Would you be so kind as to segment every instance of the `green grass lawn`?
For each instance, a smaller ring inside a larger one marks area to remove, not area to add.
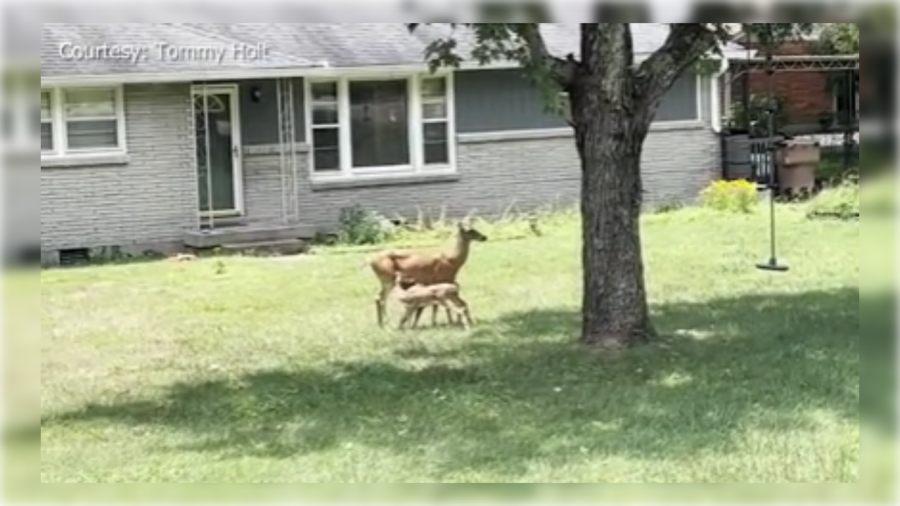
[[[477,323],[470,332],[444,326],[403,332],[376,328],[373,299],[378,287],[361,253],[328,253],[288,258],[213,258],[184,263],[162,262],[43,271],[41,275],[41,482],[225,482],[248,483],[333,482],[551,482],[666,483],[857,482],[859,455],[859,223],[806,220],[798,210],[780,210],[779,246],[792,271],[777,275],[756,270],[753,265],[767,257],[767,215],[726,215],[691,209],[644,218],[648,286],[660,341],[612,359],[573,344],[579,329],[580,272],[578,224],[569,219],[544,227],[545,236],[478,244],[460,278]],[[392,305],[392,324],[396,324],[400,308]]]

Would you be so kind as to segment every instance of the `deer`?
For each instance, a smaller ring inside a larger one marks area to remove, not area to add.
[[[380,284],[380,289],[375,301],[378,325],[383,328],[386,314],[386,303],[400,276],[410,284],[431,285],[442,283],[455,283],[457,275],[467,260],[472,242],[485,242],[488,238],[469,224],[458,222],[454,246],[449,251],[435,252],[412,249],[390,249],[382,251],[371,258],[368,263]],[[434,306],[432,315],[433,323],[436,319],[437,306]],[[451,316],[448,310],[448,318]]]
[[[396,285],[397,298],[405,307],[405,312],[399,323],[399,329],[403,330],[412,318],[411,327],[416,328],[423,310],[429,306],[436,308],[440,306],[444,307],[448,314],[448,319],[453,322],[451,314],[456,313],[459,318],[459,322],[466,331],[474,324],[468,305],[461,297],[458,283],[452,282],[437,283],[429,285],[417,284],[410,284],[408,280],[402,279],[402,275],[398,273]],[[436,313],[436,310],[433,314],[433,320]]]

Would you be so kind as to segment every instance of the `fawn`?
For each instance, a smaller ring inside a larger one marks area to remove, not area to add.
[[[405,312],[399,323],[399,328],[403,329],[412,317],[412,328],[416,328],[421,315],[425,308],[431,306],[436,310],[437,306],[442,306],[448,311],[448,319],[453,323],[450,315],[455,312],[459,317],[459,323],[467,330],[474,324],[468,305],[459,294],[459,285],[454,282],[445,282],[428,285],[418,284],[398,273],[396,281],[397,298],[405,307]],[[433,313],[433,322],[437,313]]]

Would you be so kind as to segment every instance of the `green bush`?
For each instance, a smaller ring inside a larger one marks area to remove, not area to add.
[[[367,211],[358,204],[350,207],[345,207],[340,210],[339,223],[337,242],[348,245],[370,245],[382,243],[391,240],[396,230],[395,225],[389,220],[375,212]]]
[[[709,185],[701,192],[700,199],[701,205],[718,211],[740,213],[752,213],[758,206],[758,192],[755,184],[746,180],[717,180]]]
[[[848,178],[838,185],[823,190],[809,202],[808,217],[830,217],[844,219],[858,218],[860,205],[859,184],[857,178]]]

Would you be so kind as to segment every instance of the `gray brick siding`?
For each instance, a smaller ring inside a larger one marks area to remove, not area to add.
[[[41,248],[50,252],[65,248],[120,246],[125,250],[166,249],[181,243],[184,231],[197,226],[196,176],[191,131],[189,85],[138,85],[125,87],[128,159],[115,164],[83,164],[65,167],[43,167],[41,173]],[[307,152],[298,154],[300,222],[326,229],[335,227],[341,207],[357,203],[387,215],[414,217],[420,208],[433,216],[444,210],[453,217],[476,211],[480,215],[498,214],[514,204],[520,211],[552,203],[576,202],[579,192],[579,166],[571,134],[565,129],[529,132],[529,138],[498,138],[492,134],[468,134],[459,136],[457,159],[459,175],[449,180],[344,188],[315,188],[309,178]],[[652,131],[645,145],[643,163],[647,204],[651,205],[693,200],[705,184],[719,176],[720,147],[717,135],[703,124],[678,129],[659,127]],[[243,160],[246,219],[255,223],[280,223],[282,214],[281,173],[277,154],[265,154],[270,146],[245,147]],[[708,104],[704,104],[704,124],[709,121]]]
[[[421,210],[432,216],[445,212],[452,217],[474,212],[483,215],[496,215],[511,207],[527,210],[551,204],[575,203],[579,195],[580,167],[571,135],[558,131],[545,138],[498,140],[480,140],[461,135],[458,150],[458,180],[326,189],[315,188],[309,179],[306,155],[298,156],[300,166],[299,204],[301,221],[328,230],[336,225],[340,209],[357,203],[391,217],[397,215],[412,218]],[[649,136],[644,149],[643,166],[646,195],[645,200],[648,206],[693,200],[704,186],[716,177],[719,160],[719,141],[706,126],[676,129],[659,128]],[[279,221],[281,214],[281,176],[278,157],[273,155],[245,156],[247,179],[246,187],[249,218],[254,221],[263,216]]]
[[[75,165],[41,167],[41,249],[50,251],[67,248],[118,246],[131,250],[177,244],[181,239],[182,230],[196,224],[196,173],[194,169],[190,125],[189,84],[126,86],[124,92],[127,127],[128,159],[94,164],[82,161]]]

